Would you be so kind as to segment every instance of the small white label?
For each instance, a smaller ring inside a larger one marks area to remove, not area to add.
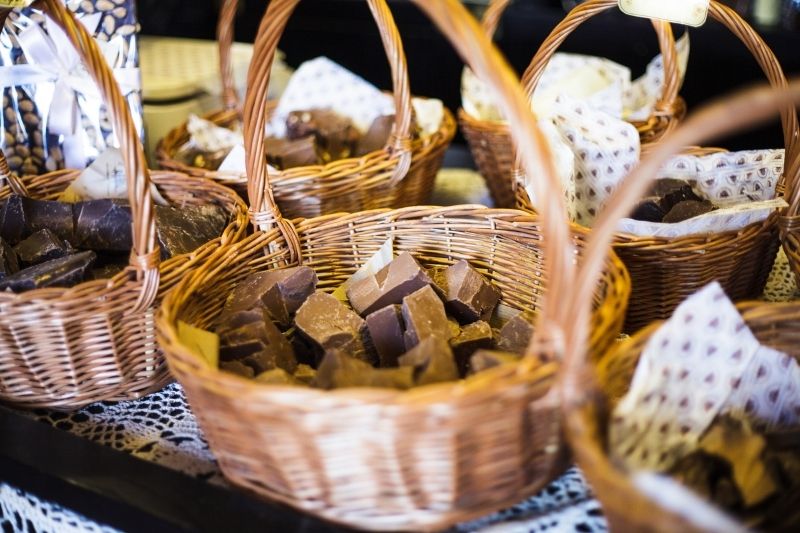
[[[704,24],[707,18],[710,0],[619,0],[619,7],[626,14],[634,16],[655,19],[660,19],[675,23],[696,27]]]

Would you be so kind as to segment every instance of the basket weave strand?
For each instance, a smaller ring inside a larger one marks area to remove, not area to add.
[[[425,530],[440,529],[512,503],[536,491],[566,467],[558,418],[558,399],[552,386],[558,368],[551,353],[535,351],[545,343],[533,343],[522,363],[494,369],[459,382],[437,384],[406,391],[364,388],[331,391],[263,385],[213,368],[189,349],[177,335],[178,320],[212,330],[228,293],[250,273],[302,263],[316,270],[320,289],[330,291],[341,285],[391,237],[395,252],[409,251],[427,267],[448,265],[465,258],[499,288],[505,305],[538,313],[537,331],[559,314],[561,297],[570,283],[560,278],[575,270],[574,259],[588,233],[566,223],[566,209],[560,194],[544,194],[559,187],[545,145],[516,78],[459,1],[417,2],[432,16],[476,72],[491,80],[521,141],[526,168],[554,176],[540,181],[541,193],[552,200],[543,209],[551,219],[512,210],[487,209],[479,206],[415,207],[326,216],[289,222],[274,201],[260,143],[251,139],[247,149],[254,205],[262,209],[252,217],[271,227],[216,252],[201,269],[190,275],[164,300],[157,318],[158,335],[173,372],[181,383],[226,477],[235,485],[336,522],[376,530]],[[616,337],[624,315],[629,280],[618,259],[608,259],[602,280],[585,294],[593,304],[592,349],[604,354]],[[272,0],[256,41],[245,106],[245,129],[251,133],[262,132],[266,116],[263,101],[268,82],[267,60],[277,19],[285,19],[296,0]],[[391,20],[384,0],[370,0],[371,8]],[[265,190],[257,191],[256,177]]]

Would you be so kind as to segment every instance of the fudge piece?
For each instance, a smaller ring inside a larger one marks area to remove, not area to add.
[[[522,355],[526,351],[534,332],[533,324],[534,318],[533,314],[528,312],[521,312],[506,323],[500,331],[497,343],[497,348],[502,351],[510,352]]]
[[[132,246],[132,217],[129,205],[119,200],[103,199],[76,203],[73,207],[75,222],[75,238],[74,245],[78,248],[99,251],[129,251]]]
[[[461,260],[443,271],[439,270],[434,278],[444,297],[448,310],[462,323],[469,323],[479,320],[488,321],[500,299],[500,292],[465,260]]]
[[[318,159],[314,137],[310,135],[306,137],[300,138],[295,140],[272,137],[265,138],[265,149],[267,153],[268,162],[279,169],[287,169],[297,167],[314,165],[318,164]]]
[[[332,350],[342,350],[360,359],[367,359],[361,335],[366,326],[365,321],[333,296],[323,292],[317,292],[309,296],[298,310],[295,317],[295,324],[299,332],[310,341],[317,355]]]
[[[256,374],[255,380],[260,383],[272,385],[292,385],[294,386],[303,384],[281,368],[275,368],[273,369]]]
[[[4,239],[0,238],[0,280],[19,271],[19,262],[15,251]]]
[[[155,206],[155,218],[158,242],[161,249],[161,256],[163,260],[180,255],[192,252],[204,244],[221,236],[227,224],[228,216],[222,208],[212,205],[202,206],[184,206],[180,208],[168,206]]]
[[[462,376],[467,374],[469,370],[469,362],[472,355],[479,350],[487,350],[493,348],[493,334],[491,326],[486,321],[478,321],[463,327],[459,335],[450,340],[450,345],[454,355],[460,372]]]
[[[316,273],[307,266],[296,267],[259,272],[250,275],[237,285],[227,299],[223,312],[223,321],[236,313],[262,307],[266,308],[270,316],[283,327],[288,327],[291,323],[291,317],[299,308],[308,296],[315,291],[317,283]]]
[[[447,341],[440,337],[432,336],[423,339],[413,348],[398,359],[399,365],[413,367],[415,371],[415,381],[419,385],[458,380],[459,375],[452,351]]]
[[[522,356],[514,353],[491,350],[479,350],[471,356],[469,366],[472,373],[476,373],[505,364],[516,363],[522,359]]]
[[[253,369],[240,361],[224,361],[220,363],[219,368],[227,372],[231,373],[247,378],[253,378],[255,374]]]
[[[316,141],[319,153],[324,163],[352,156],[355,152],[356,144],[360,136],[358,131],[350,120],[329,109],[315,109],[317,110],[295,111],[289,113],[286,122],[288,138],[293,140],[313,135]]]
[[[83,281],[96,258],[96,253],[87,251],[55,259],[29,267],[7,277],[0,282],[0,290],[10,289],[15,292],[22,292],[28,290],[49,287],[70,287]]]
[[[668,223],[677,223],[712,211],[716,208],[711,202],[706,200],[702,201],[686,200],[675,204],[663,218],[663,222]]]
[[[347,297],[354,310],[364,317],[388,305],[400,304],[405,297],[433,282],[427,273],[410,253],[403,252],[373,276],[369,276],[350,285],[347,290]]]
[[[356,155],[361,156],[384,148],[392,132],[396,115],[385,115],[375,118],[366,133],[359,139],[357,147]]]
[[[380,361],[380,367],[397,367],[397,358],[405,352],[404,328],[401,306],[395,304],[376,311],[366,317],[366,322],[369,334]]]
[[[66,256],[73,251],[66,244],[47,228],[34,233],[19,244],[14,249],[20,261],[27,266]]]

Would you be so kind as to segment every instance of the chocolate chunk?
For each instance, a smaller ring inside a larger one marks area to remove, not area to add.
[[[314,271],[308,267],[296,267],[253,273],[236,286],[227,299],[221,318],[223,322],[231,315],[256,308],[266,308],[272,318],[282,326],[287,327],[291,324],[291,315],[295,313],[310,294],[316,289],[317,277]]]
[[[372,313],[366,317],[366,322],[372,342],[378,354],[380,361],[380,367],[397,367],[397,358],[405,352],[404,325],[400,305],[391,305]]]
[[[305,111],[294,111],[289,114],[286,121],[288,137],[292,139],[299,139],[310,135],[314,135],[323,163],[344,158],[351,157],[355,152],[356,144],[359,138],[359,133],[350,120],[329,109],[318,109]]]
[[[347,291],[347,297],[354,310],[362,316],[368,315],[386,306],[401,303],[405,297],[433,282],[427,273],[410,253],[403,252],[373,276],[369,276],[350,285]]]
[[[209,205],[207,206],[185,206],[180,208],[163,206],[155,206],[155,217],[158,241],[161,248],[161,257],[165,259],[192,252],[204,244],[221,236],[227,223],[228,218],[224,210],[216,206]]]
[[[340,350],[329,350],[325,354],[320,364],[314,386],[325,389],[352,387],[381,387],[403,389],[411,388],[414,383],[413,377],[414,369],[410,367],[405,368],[375,369],[370,364],[350,356]]]
[[[308,385],[311,385],[315,381],[316,377],[316,370],[312,367],[308,365],[304,364],[299,364],[294,373],[294,378],[301,383]]]
[[[0,236],[8,243],[13,245],[19,242],[30,234],[29,225],[25,208],[23,196],[12,194],[5,202],[0,213]]]
[[[482,320],[468,325],[463,328],[458,336],[450,339],[450,345],[453,351],[459,370],[462,376],[467,374],[469,370],[469,363],[470,359],[475,352],[479,350],[487,350],[492,348],[493,344],[493,333],[490,325]]]
[[[229,154],[232,149],[226,148],[211,152],[197,148],[196,146],[190,144],[176,151],[175,158],[190,166],[210,170],[218,170],[222,163]]]
[[[83,281],[96,258],[95,252],[87,251],[55,259],[26,268],[0,281],[0,290],[10,289],[15,292],[21,292],[33,289],[49,287],[70,287]]]
[[[36,264],[68,255],[72,250],[52,232],[47,229],[43,229],[34,233],[15,247],[15,251],[20,261],[27,266]]]
[[[479,350],[471,356],[469,365],[471,373],[477,373],[492,368],[506,364],[516,363],[520,361],[522,356],[514,353],[491,350]]]
[[[661,198],[680,191],[685,187],[691,188],[690,184],[684,180],[671,178],[664,178],[660,179],[657,179],[652,185],[648,194],[650,196]]]
[[[248,324],[255,323],[263,321],[263,310],[256,308],[246,310],[238,311],[228,315],[223,315],[221,318],[225,321],[216,329],[220,334],[237,329]]]
[[[8,276],[13,274],[19,271],[19,262],[15,251],[4,239],[0,238],[0,280],[4,279]]]
[[[417,345],[420,341],[429,337],[438,337],[446,342],[450,339],[452,332],[442,302],[429,284],[403,299],[402,312],[406,328],[404,335],[406,349],[410,349]]]
[[[413,367],[415,371],[415,380],[419,385],[458,380],[459,375],[452,351],[447,341],[440,337],[432,336],[423,339],[413,348],[398,359],[400,365]]]
[[[367,131],[358,142],[356,155],[361,156],[384,148],[392,132],[396,115],[391,115],[385,115],[375,118]]]
[[[497,344],[498,349],[502,351],[510,352],[522,355],[526,351],[534,332],[533,323],[534,318],[532,314],[527,312],[523,312],[518,314],[503,326],[500,332]]]
[[[314,135],[310,135],[296,140],[268,137],[265,141],[265,149],[267,153],[268,162],[279,169],[286,169],[304,166],[310,166],[318,164],[318,159]]]
[[[99,251],[129,251],[132,246],[132,218],[130,206],[118,200],[105,199],[74,203],[75,225],[75,240],[74,245],[78,248]]]
[[[714,211],[715,207],[710,201],[702,201],[686,200],[675,204],[663,218],[663,222],[668,223],[677,223],[701,215]]]
[[[659,198],[655,197],[650,197],[639,202],[635,207],[629,217],[636,220],[651,222],[661,222],[665,214],[659,203]]]
[[[220,358],[225,361],[239,360],[266,349],[266,344],[263,333],[263,325],[259,322],[256,322],[247,324],[236,329],[225,333],[221,337]]]
[[[221,336],[220,357],[224,360],[242,359],[244,363],[252,366],[257,373],[277,367],[282,368],[289,372],[293,372],[297,365],[292,347],[290,343],[265,314],[262,320],[246,324]]]
[[[255,374],[253,369],[240,361],[225,361],[220,363],[219,368],[227,372],[231,373],[247,378],[253,378]]]
[[[685,183],[685,185],[674,191],[664,195],[660,202],[660,206],[665,213],[667,213],[677,204],[687,200],[702,201],[703,199],[697,195],[689,185]]]
[[[299,332],[311,341],[317,354],[336,349],[342,350],[362,360],[367,358],[361,337],[362,329],[366,327],[364,320],[331,295],[323,292],[316,292],[307,298],[295,315],[295,324]]]
[[[53,201],[36,200],[11,194],[0,212],[0,235],[10,244],[16,244],[33,233],[47,228],[54,233],[61,239],[67,240],[72,243],[75,237],[74,233],[73,210],[72,204]]]
[[[500,292],[493,286],[477,271],[471,267],[467,261],[461,260],[437,275],[439,286],[442,290],[448,310],[462,323],[469,323],[479,320],[489,320],[500,298]]]
[[[407,365],[406,367],[373,369],[369,376],[369,386],[373,387],[390,388],[404,390],[412,388],[415,384],[414,377],[415,368]]]
[[[255,380],[260,383],[272,385],[293,385],[291,386],[301,385],[302,383],[284,370],[279,367],[256,374]]]

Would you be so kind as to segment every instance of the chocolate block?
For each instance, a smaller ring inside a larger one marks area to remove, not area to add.
[[[227,372],[231,373],[247,378],[253,378],[255,374],[252,368],[239,361],[225,361],[220,363],[219,368]]]
[[[223,315],[221,318],[225,321],[216,330],[223,335],[226,332],[231,331],[251,323],[255,323],[263,321],[263,313],[261,309],[254,308],[249,310],[242,311],[238,311],[229,315]]]
[[[446,342],[450,339],[452,331],[448,323],[443,304],[429,284],[403,299],[402,312],[406,327],[404,335],[406,349],[411,349],[421,341],[429,337],[438,337]]]
[[[75,220],[75,239],[73,244],[78,248],[99,251],[129,251],[132,246],[132,218],[129,205],[118,200],[104,199],[76,203],[73,208]]]
[[[36,200],[15,195],[11,195],[5,203],[0,214],[0,235],[10,244],[15,245],[32,234],[43,229],[48,229],[54,233],[61,239],[67,240],[72,243],[74,238],[73,208],[71,204],[54,201]]]
[[[298,381],[302,383],[307,385],[311,385],[315,381],[317,372],[314,368],[308,365],[304,364],[299,364],[296,369],[294,373],[294,378]]]
[[[490,325],[482,320],[468,325],[463,328],[458,336],[450,340],[450,345],[452,349],[460,372],[462,376],[467,374],[469,370],[469,362],[471,357],[476,351],[484,349],[487,350],[492,348],[493,344],[493,333]]]
[[[19,262],[16,253],[13,249],[4,239],[0,238],[0,280],[4,279],[8,276],[13,274],[19,271]]]
[[[192,252],[204,244],[221,236],[228,221],[228,217],[224,210],[216,206],[209,205],[207,206],[185,206],[180,208],[161,206],[155,206],[155,217],[158,241],[161,248],[161,257],[165,259]]]
[[[310,135],[314,135],[321,158],[325,163],[344,158],[351,157],[355,152],[356,144],[359,138],[359,133],[350,120],[329,109],[318,109],[305,111],[294,111],[289,114],[286,121],[288,137],[292,139],[299,139]]]
[[[287,169],[296,167],[317,165],[319,161],[317,153],[315,139],[313,135],[294,140],[269,137],[265,140],[265,149],[267,153],[268,162],[279,169]]]
[[[288,327],[291,323],[291,315],[296,312],[308,296],[314,292],[317,282],[316,273],[308,267],[296,267],[253,273],[236,286],[227,299],[223,313],[223,317],[232,315],[240,311],[245,311],[255,308],[266,308],[272,318],[283,326]]]
[[[685,187],[691,188],[690,184],[684,180],[671,178],[662,178],[654,181],[648,193],[649,196],[661,198],[680,191]]]
[[[399,365],[413,367],[415,371],[415,381],[419,385],[458,380],[459,376],[458,369],[448,342],[440,337],[432,336],[423,339],[413,348],[398,359]]]
[[[426,286],[433,283],[427,273],[410,253],[403,252],[373,276],[369,276],[350,285],[347,291],[347,297],[354,310],[364,317],[388,305],[400,304],[405,297]]]
[[[500,292],[493,286],[476,270],[471,267],[467,261],[461,260],[437,275],[439,286],[442,290],[448,310],[462,323],[469,323],[479,320],[489,320],[500,298]]]
[[[665,214],[659,203],[659,197],[649,197],[639,202],[628,217],[637,220],[651,222],[661,222]]]
[[[365,326],[365,321],[331,295],[323,292],[316,292],[307,298],[295,315],[295,324],[299,332],[310,341],[317,354],[332,350],[342,350],[360,359],[367,359],[360,333]]]
[[[47,229],[43,229],[34,233],[19,244],[14,249],[19,259],[24,265],[29,266],[65,256],[70,254],[72,250],[60,239],[52,232]]]
[[[318,388],[326,389],[369,386],[372,372],[375,370],[370,364],[349,355],[342,350],[336,349],[326,350],[318,367],[314,384]]]
[[[70,287],[83,281],[96,258],[95,252],[87,251],[55,259],[26,268],[0,281],[0,290],[10,289],[15,292],[21,292],[33,289],[49,287]]]
[[[702,201],[686,200],[675,204],[663,218],[663,222],[668,223],[677,223],[701,215],[714,211],[715,207],[710,201]]]
[[[501,365],[520,362],[522,356],[514,353],[491,350],[479,350],[473,354],[470,360],[470,369],[471,373],[478,373]]]
[[[260,383],[272,385],[290,385],[294,386],[303,384],[281,368],[275,368],[264,372],[257,373],[255,380]]]
[[[358,141],[356,155],[360,156],[368,154],[374,151],[380,150],[385,147],[393,129],[395,119],[395,115],[383,115],[374,119],[368,130]]]
[[[263,332],[263,324],[259,322],[253,322],[227,332],[221,336],[220,358],[224,361],[239,360],[266,349],[266,344]]]
[[[366,317],[366,322],[372,342],[378,354],[380,361],[380,366],[385,368],[397,366],[397,358],[405,352],[404,325],[400,305],[391,305],[372,313]]]
[[[8,244],[15,245],[30,234],[26,211],[23,202],[23,197],[13,193],[4,203],[0,212],[0,235]]]
[[[674,206],[681,202],[689,200],[698,201],[704,200],[695,193],[690,185],[684,184],[683,186],[663,196],[660,202],[660,206],[664,212],[668,213]]]
[[[534,332],[533,323],[534,318],[532,314],[527,312],[523,312],[518,314],[505,324],[500,331],[499,338],[497,342],[497,346],[499,350],[523,355],[526,351]]]
[[[297,365],[294,355],[294,350],[289,342],[267,316],[263,315],[261,321],[251,322],[224,334],[221,339],[220,357],[224,360],[242,359],[245,364],[252,366],[257,373],[277,367],[293,373]]]

